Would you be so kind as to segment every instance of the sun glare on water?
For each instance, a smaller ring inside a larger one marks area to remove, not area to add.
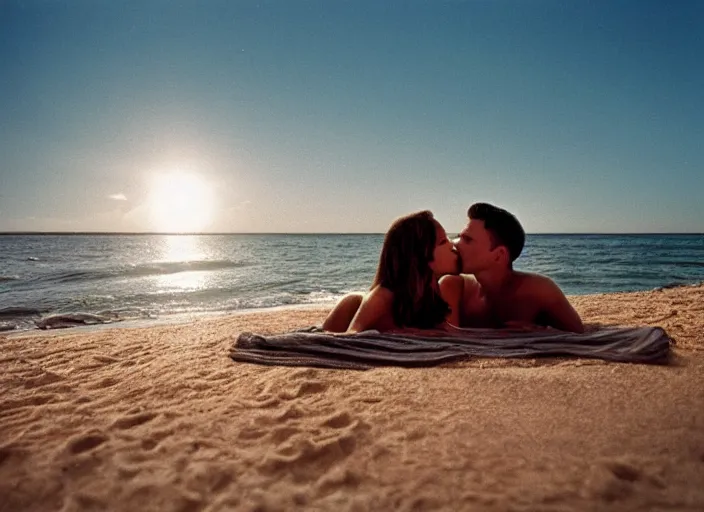
[[[155,231],[173,233],[200,232],[208,226],[212,220],[213,212],[213,190],[203,178],[196,173],[172,172],[154,176],[150,190],[149,204],[152,227]]]

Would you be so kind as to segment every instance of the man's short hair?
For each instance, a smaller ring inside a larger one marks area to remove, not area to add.
[[[506,247],[508,251],[511,264],[520,255],[525,243],[525,233],[522,226],[515,216],[506,210],[487,203],[474,203],[468,210],[467,214],[470,219],[480,220],[484,221],[484,227],[491,234],[493,249],[497,246],[502,245]]]

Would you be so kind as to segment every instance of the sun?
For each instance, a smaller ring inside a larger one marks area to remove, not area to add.
[[[198,174],[175,171],[168,173],[155,175],[151,183],[149,200],[150,218],[153,229],[160,232],[179,233],[185,233],[200,232],[211,223],[213,212],[213,191],[207,182]]]

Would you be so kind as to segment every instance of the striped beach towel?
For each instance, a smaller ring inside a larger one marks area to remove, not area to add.
[[[671,340],[665,331],[658,327],[606,327],[580,334],[551,330],[481,329],[459,329],[451,333],[443,331],[416,331],[412,334],[366,331],[354,334],[331,334],[312,328],[307,330],[274,335],[261,335],[245,331],[237,336],[230,349],[230,356],[234,361],[272,365],[305,366],[364,370],[379,366],[396,366],[417,367],[428,366],[480,357],[525,358],[547,356],[567,356],[593,358],[620,362],[666,364],[669,358]]]

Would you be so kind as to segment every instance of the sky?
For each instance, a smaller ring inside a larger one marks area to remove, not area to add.
[[[445,1],[325,1],[0,0],[0,231],[384,232],[396,217],[429,208],[450,233],[465,226],[467,208],[474,202],[490,202],[515,213],[528,233],[704,232],[704,65],[704,2],[509,0]]]

